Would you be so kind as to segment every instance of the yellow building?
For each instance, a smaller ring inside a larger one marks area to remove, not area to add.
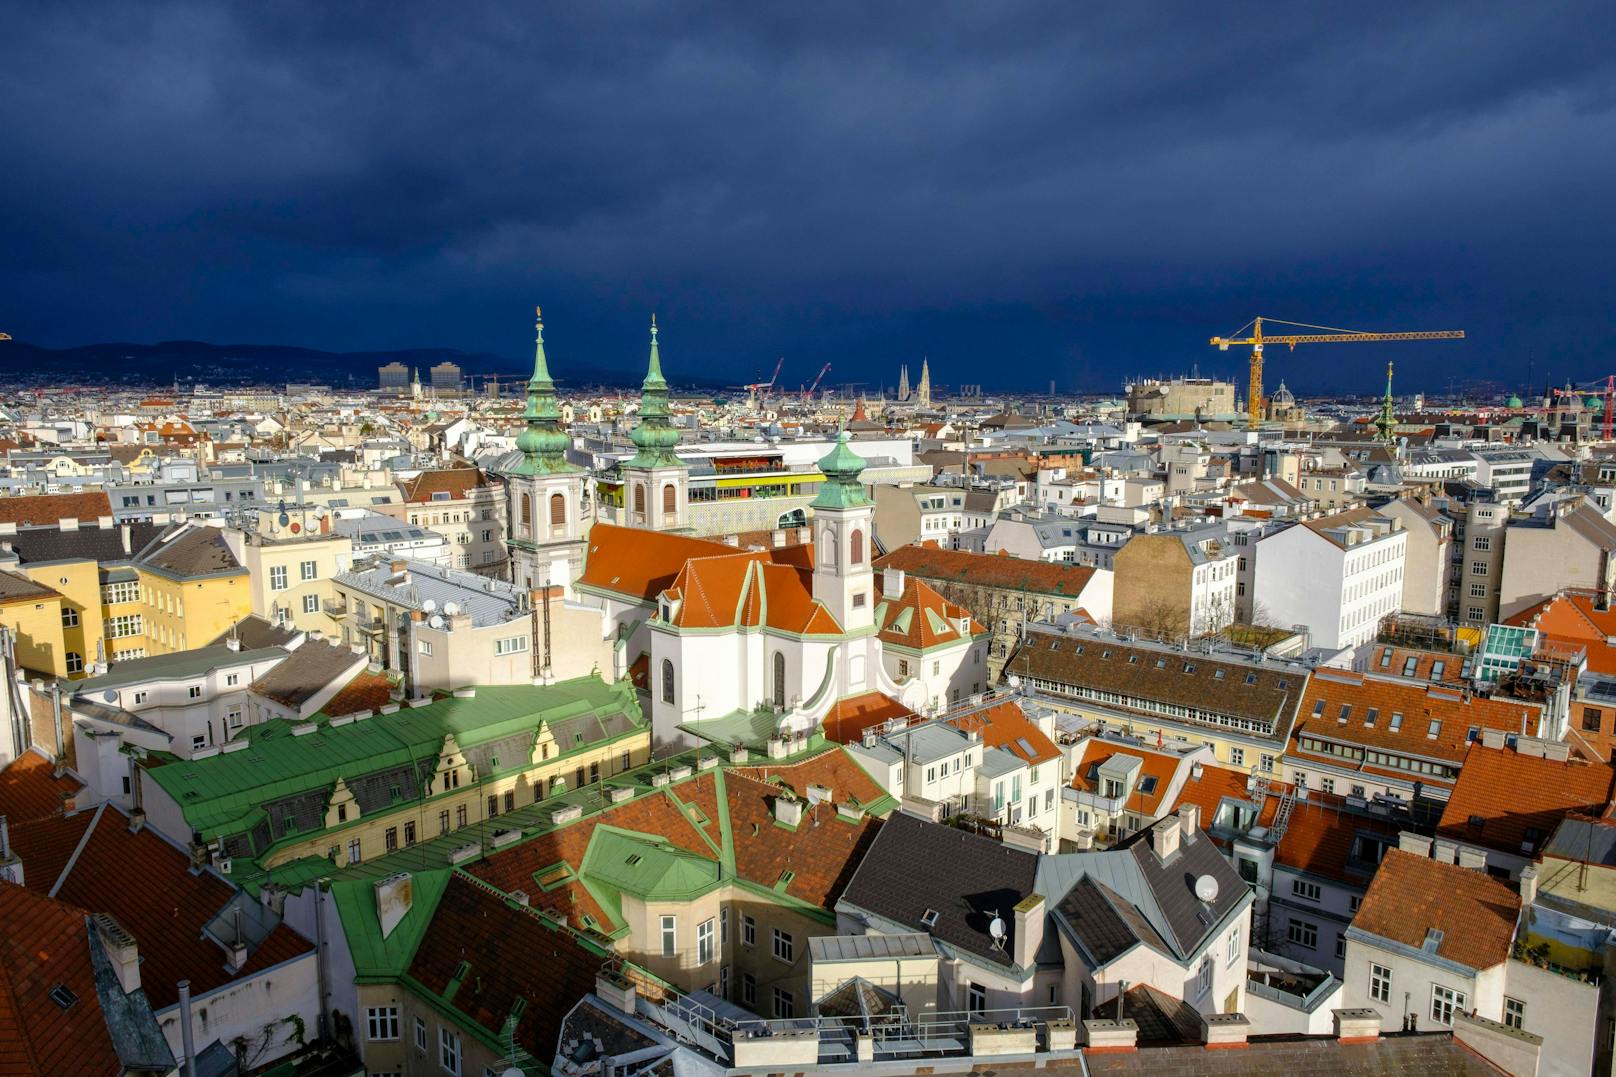
[[[224,634],[235,623],[253,612],[249,572],[235,557],[219,528],[187,523],[165,532],[135,556],[131,566],[136,574],[143,611],[144,651],[149,656],[200,647]]]
[[[22,668],[59,677],[83,670],[83,652],[70,655],[64,639],[63,596],[23,575],[0,571],[0,624],[10,629],[15,639],[16,661]]]
[[[332,626],[326,610],[336,602],[333,578],[350,566],[352,559],[352,538],[329,531],[330,511],[288,507],[284,514],[274,510],[260,510],[252,530],[224,529],[223,537],[234,557],[249,573],[251,612],[275,623],[286,622],[303,631],[330,631]],[[279,521],[282,514],[288,518],[284,525]]]

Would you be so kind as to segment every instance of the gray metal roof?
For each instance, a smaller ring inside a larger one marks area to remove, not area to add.
[[[210,646],[170,654],[118,662],[101,676],[70,682],[69,686],[76,695],[88,696],[105,691],[154,680],[172,680],[200,677],[216,669],[287,657],[288,651],[281,647],[267,647],[255,650],[234,651],[227,646]]]
[[[929,934],[913,933],[816,936],[809,939],[810,954],[815,962],[871,959],[897,957],[935,956],[936,950]]]
[[[457,604],[461,612],[471,616],[474,627],[503,624],[523,614],[523,592],[512,583],[472,573],[442,567],[429,562],[410,560],[404,562],[407,581],[390,583],[400,575],[393,571],[390,562],[340,573],[334,578],[336,582],[393,605],[419,611],[429,599],[440,611],[449,603]]]

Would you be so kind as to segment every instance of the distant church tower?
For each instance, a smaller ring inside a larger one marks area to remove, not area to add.
[[[897,394],[897,398],[899,402],[907,402],[911,394],[907,364],[903,364],[900,368],[900,376]]]
[[[630,436],[637,453],[621,465],[624,481],[625,519],[632,526],[655,530],[678,530],[688,528],[688,475],[686,466],[674,452],[680,441],[679,431],[672,426],[669,404],[669,391],[660,366],[657,325],[652,315],[648,372],[643,384],[639,423]]]
[[[931,404],[931,383],[929,373],[929,359],[924,359],[916,396],[918,405],[922,408],[929,408]]]
[[[536,336],[534,372],[527,385],[526,427],[515,442],[522,458],[505,473],[508,494],[507,533],[512,581],[527,590],[540,589],[552,584],[568,588],[581,572],[588,530],[594,519],[588,472],[566,459],[570,438],[561,426],[561,414],[547,364],[542,335],[542,317],[536,307]]]
[[[849,447],[849,433],[842,431],[832,451],[817,463],[825,479],[811,505],[815,563],[812,579],[812,594],[834,615],[845,631],[851,633],[874,628],[873,608],[876,598],[872,562],[873,504],[859,478],[866,461]]]
[[[1374,422],[1379,440],[1392,443],[1397,423],[1394,411],[1394,400],[1392,392],[1393,364],[1388,361],[1386,389],[1379,415]]]

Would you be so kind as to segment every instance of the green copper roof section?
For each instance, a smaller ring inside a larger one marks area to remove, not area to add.
[[[311,790],[329,788],[338,777],[352,778],[437,757],[450,733],[462,749],[520,732],[590,714],[627,716],[636,727],[644,724],[632,686],[627,680],[610,686],[592,675],[547,686],[528,685],[479,687],[474,697],[443,697],[430,704],[336,726],[324,722],[299,737],[292,722],[273,720],[247,728],[248,748],[202,759],[177,761],[144,773],[178,803],[188,823],[207,840],[247,829],[262,815],[264,803]]]
[[[376,879],[335,879],[329,886],[353,960],[356,981],[360,982],[395,978],[407,970],[453,873],[450,867],[411,871],[411,907],[384,939],[377,914]]]
[[[848,434],[845,430],[840,433],[832,450],[817,463],[826,480],[809,507],[837,509],[856,507],[871,504],[859,477],[867,462],[850,448]]]
[[[716,886],[721,880],[720,863],[675,846],[663,837],[633,832],[602,824],[595,828],[583,860],[581,874],[584,879],[651,901],[671,901],[688,900]]]
[[[630,435],[637,452],[623,466],[642,468],[685,466],[674,452],[680,441],[679,432],[671,426],[668,387],[660,365],[658,331],[653,314],[651,325],[650,355],[647,374],[643,383],[639,423]]]
[[[574,472],[580,470],[564,458],[570,440],[560,426],[561,414],[557,401],[554,384],[548,369],[542,333],[542,312],[536,307],[534,372],[527,384],[527,405],[523,415],[527,425],[515,443],[523,457],[512,470],[513,474],[530,475]]]

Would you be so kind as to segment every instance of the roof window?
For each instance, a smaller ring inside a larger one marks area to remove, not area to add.
[[[924,912],[920,919],[921,925],[928,929],[934,928],[938,922],[939,918],[939,913],[936,909],[927,908]]]
[[[50,999],[60,1008],[65,1011],[71,1008],[78,1000],[78,996],[64,984],[56,984],[49,992]]]

